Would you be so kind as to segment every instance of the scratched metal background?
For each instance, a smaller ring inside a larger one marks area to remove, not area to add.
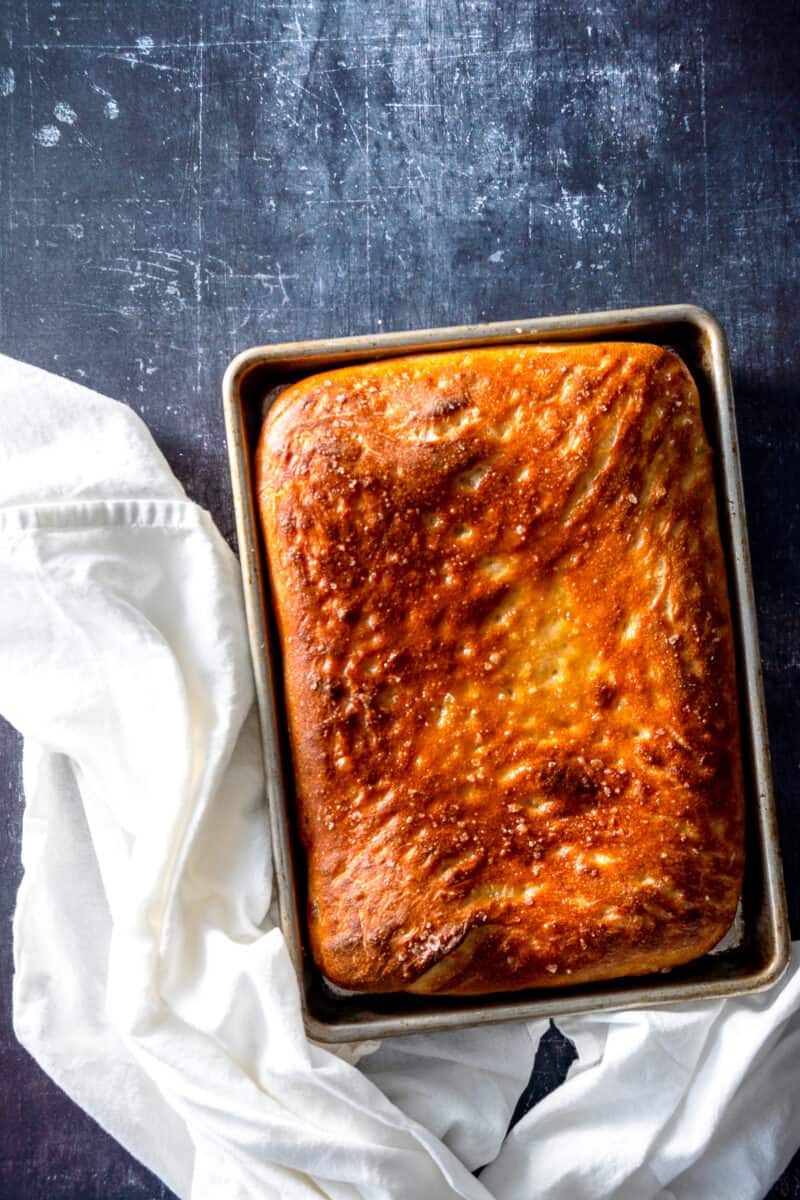
[[[795,935],[800,931],[800,814],[796,805],[800,706],[800,414],[797,379],[800,57],[794,2],[596,0],[296,0],[147,0],[0,0],[0,349],[84,382],[131,404],[144,416],[190,494],[208,507],[229,539],[233,529],[218,391],[222,369],[232,354],[250,343],[681,300],[705,303],[721,317],[731,341],[778,796]],[[153,1200],[169,1194],[52,1086],[12,1039],[10,918],[19,877],[20,739],[0,722],[0,1114],[0,1196],[5,1200]],[[536,1100],[564,1073],[570,1050],[552,1033],[539,1055],[527,1099]],[[796,1160],[771,1195],[800,1198],[800,1160]]]

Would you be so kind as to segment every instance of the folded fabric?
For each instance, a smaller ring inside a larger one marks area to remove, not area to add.
[[[207,514],[187,499],[141,422],[128,408],[33,368],[0,358],[0,712],[24,734],[23,878],[15,918],[14,1021],[21,1042],[68,1093],[181,1197],[461,1198],[465,1200],[552,1198],[761,1197],[800,1143],[800,1073],[793,1066],[800,1043],[800,974],[796,962],[780,988],[742,1001],[574,1020],[563,1025],[580,1054],[566,1082],[505,1134],[544,1026],[520,1023],[330,1051],[305,1039],[291,964],[271,907],[270,848],[237,563]]]

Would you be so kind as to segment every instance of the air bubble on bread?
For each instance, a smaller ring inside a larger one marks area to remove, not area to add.
[[[452,722],[457,710],[456,700],[453,694],[448,692],[444,696],[436,719],[436,723],[439,728],[443,728]]]
[[[640,624],[640,620],[638,616],[631,617],[623,628],[621,639],[623,641],[627,641],[631,640],[637,636]]]
[[[664,607],[664,613],[669,623],[671,624],[675,621],[676,615],[676,611],[673,596],[673,591],[670,586],[666,591]]]
[[[684,493],[689,494],[693,493],[696,489],[698,480],[702,478],[703,471],[696,469],[683,472],[681,478],[681,486]]]
[[[510,441],[517,433],[524,419],[524,410],[520,404],[516,404],[491,431],[501,441]],[[510,399],[517,400],[520,392],[516,389],[510,393]]]
[[[478,885],[470,891],[468,903],[479,903],[484,901],[501,900],[515,901],[521,899],[526,901],[531,900],[544,889],[542,884],[533,884],[522,887],[511,883],[500,884],[490,881]]]
[[[586,422],[583,416],[576,417],[573,427],[561,443],[560,451],[562,456],[570,458],[577,454],[583,446],[586,440]]]
[[[377,699],[378,705],[383,712],[392,712],[396,707],[400,698],[399,690],[395,687],[384,687],[378,692]]]
[[[445,440],[449,436],[456,437],[464,431],[466,427],[473,423],[475,419],[474,408],[470,407],[460,408],[450,412],[443,412],[432,417],[426,424],[422,440],[428,443],[433,443]]]
[[[525,762],[514,764],[500,772],[498,777],[500,784],[509,784],[527,776],[530,776],[533,770],[532,764]]]
[[[643,442],[649,441],[664,422],[665,409],[663,405],[659,403],[650,403],[640,426],[640,435]]]
[[[487,474],[490,466],[486,463],[476,463],[456,477],[455,483],[458,490],[477,490],[482,480]]]
[[[486,623],[490,626],[497,626],[509,623],[514,616],[518,613],[520,608],[519,599],[519,593],[517,589],[511,589],[506,595],[499,605],[493,611],[488,618]]]
[[[665,556],[660,556],[651,574],[650,581],[653,585],[654,595],[650,605],[651,609],[656,608],[662,599],[667,581],[668,573],[667,562]]]
[[[507,556],[485,556],[478,564],[478,570],[483,574],[493,579],[500,579],[506,577],[512,570],[512,560]]]
[[[546,813],[555,807],[555,801],[549,797],[533,794],[528,796],[522,797],[519,801],[528,812]]]

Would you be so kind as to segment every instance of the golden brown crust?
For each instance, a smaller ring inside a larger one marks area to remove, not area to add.
[[[734,919],[743,863],[743,802],[732,635],[711,468],[695,384],[678,357],[656,346],[613,343],[457,351],[368,364],[306,379],[283,392],[265,421],[256,463],[258,495],[284,657],[285,685],[303,840],[308,851],[310,941],[315,958],[328,979],[349,989],[470,994],[642,974],[688,961],[712,947]]]

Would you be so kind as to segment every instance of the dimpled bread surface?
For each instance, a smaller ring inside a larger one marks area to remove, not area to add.
[[[743,802],[733,641],[709,450],[694,382],[678,356],[658,346],[629,342],[457,350],[375,362],[307,378],[283,391],[266,416],[256,459],[257,493],[279,633],[300,832],[307,853],[309,941],[315,960],[329,981],[351,990],[473,994],[610,979],[668,969],[708,952],[735,917],[743,864]]]

